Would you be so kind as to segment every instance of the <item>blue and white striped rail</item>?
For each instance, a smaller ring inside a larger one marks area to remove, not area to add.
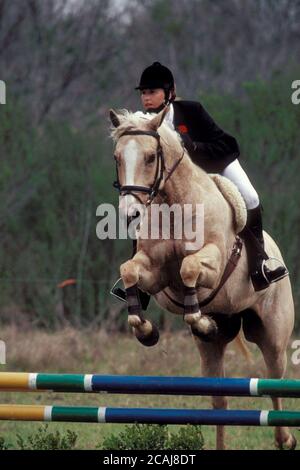
[[[0,376],[0,390],[24,391],[47,390],[59,392],[98,392],[136,394],[186,395],[219,396],[267,396],[300,397],[300,380],[243,378],[216,378],[194,377],[128,376],[81,374],[14,373],[2,372]]]
[[[137,408],[82,407],[64,406],[17,405],[6,405],[0,405],[0,420],[5,420],[69,422],[102,423],[113,423],[168,424],[218,425],[261,426],[300,426],[300,412],[286,411],[252,410],[218,410],[196,409],[159,409]]]

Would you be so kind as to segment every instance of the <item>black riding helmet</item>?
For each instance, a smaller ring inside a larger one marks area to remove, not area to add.
[[[175,87],[174,82],[174,78],[172,72],[168,68],[164,66],[159,62],[154,62],[151,66],[147,67],[142,73],[139,85],[135,89],[143,90],[144,89],[153,89],[160,88],[164,89],[166,101],[169,101],[169,97],[170,91],[174,90]]]

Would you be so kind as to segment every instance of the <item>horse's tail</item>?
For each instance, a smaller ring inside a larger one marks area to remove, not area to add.
[[[253,364],[253,356],[249,349],[248,349],[242,330],[240,330],[234,341],[236,346],[237,346],[238,350],[242,353],[246,360],[249,365],[252,364]]]

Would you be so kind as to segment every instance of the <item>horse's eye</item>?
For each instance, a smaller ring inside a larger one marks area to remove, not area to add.
[[[155,160],[155,154],[153,154],[149,155],[147,158],[146,156],[145,162],[146,160],[146,164],[150,164],[154,162]]]

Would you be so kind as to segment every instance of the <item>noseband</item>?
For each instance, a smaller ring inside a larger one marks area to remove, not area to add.
[[[154,179],[152,184],[150,187],[134,185],[120,185],[119,178],[117,166],[116,167],[117,180],[113,183],[113,187],[117,189],[122,197],[129,194],[133,196],[143,205],[144,205],[143,201],[135,193],[144,193],[149,194],[149,198],[147,200],[145,204],[147,206],[152,203],[154,199],[158,192],[160,184],[163,179],[163,174],[166,169],[164,156],[160,141],[160,135],[155,131],[134,130],[130,131],[129,130],[120,135],[120,137],[127,135],[141,135],[154,137],[157,141],[156,158],[156,167]],[[175,169],[182,159],[184,155],[184,147],[183,149],[183,153],[181,157],[175,163],[169,171],[165,181],[169,178]]]

